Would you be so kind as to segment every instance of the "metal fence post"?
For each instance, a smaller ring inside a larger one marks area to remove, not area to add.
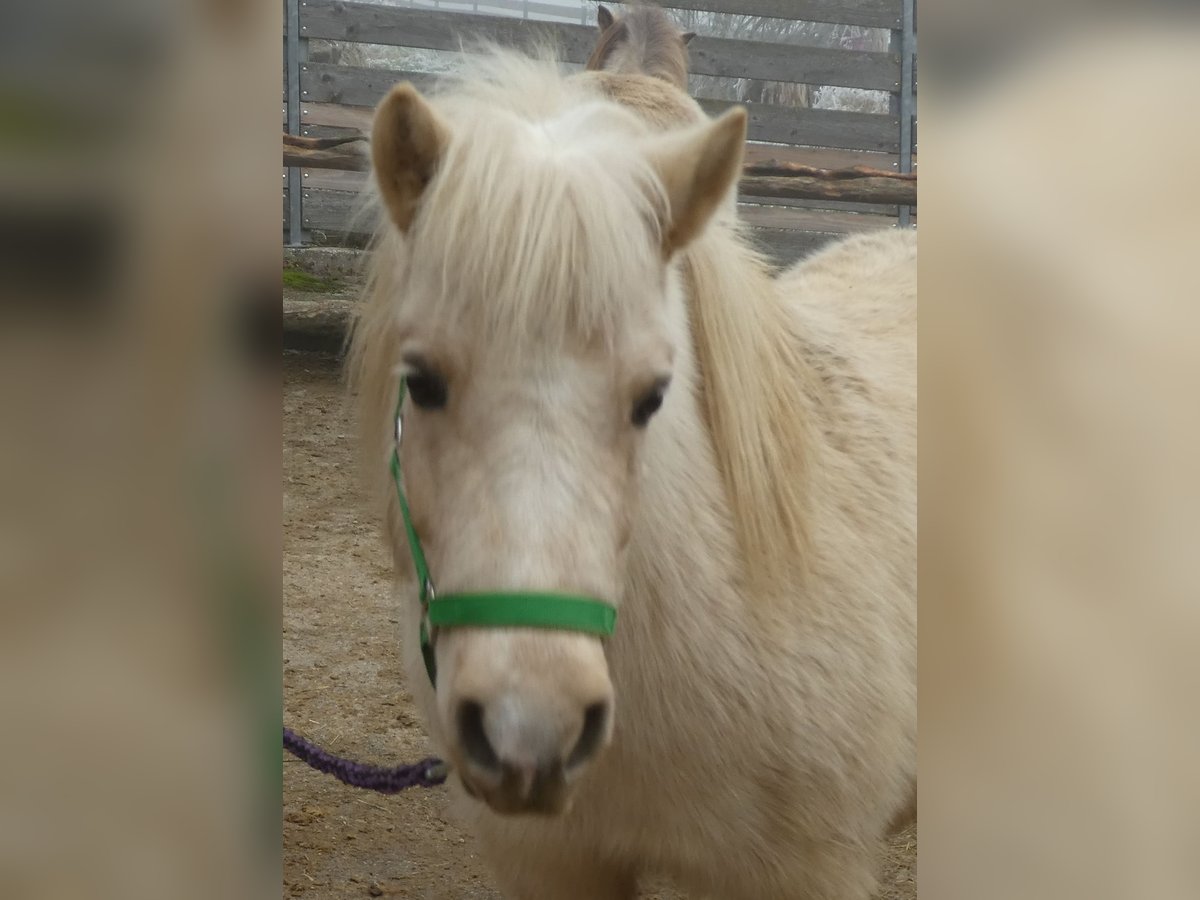
[[[289,134],[299,136],[301,132],[301,110],[302,96],[300,84],[300,67],[307,57],[307,40],[301,40],[300,12],[301,0],[286,0],[287,38],[285,49],[285,60],[287,76],[287,129]],[[299,246],[304,242],[302,210],[303,179],[301,169],[289,166],[287,180],[289,196],[288,213],[288,245]]]
[[[901,30],[893,32],[893,43],[898,38],[901,57],[901,70],[898,107],[899,123],[899,171],[906,173],[911,173],[913,151],[912,128],[915,105],[914,87],[915,29],[915,0],[902,0]],[[900,206],[899,211],[899,226],[904,227],[910,226],[912,210],[910,206]]]

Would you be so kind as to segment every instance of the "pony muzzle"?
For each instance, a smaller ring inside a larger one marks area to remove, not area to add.
[[[585,656],[569,662],[560,656],[555,667],[531,673],[517,682],[488,671],[491,666],[472,664],[487,657],[478,645],[464,658],[466,671],[454,683],[445,712],[451,754],[466,791],[500,813],[558,814],[566,810],[574,784],[591,766],[611,741],[614,708],[612,687],[601,654],[598,661]],[[546,647],[530,646],[526,651],[535,657],[545,654]],[[532,640],[561,640],[563,636],[540,635]]]

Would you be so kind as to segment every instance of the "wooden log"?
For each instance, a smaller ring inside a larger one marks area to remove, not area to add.
[[[762,198],[787,198],[917,206],[917,189],[916,178],[896,178],[894,173],[882,173],[878,175],[846,174],[846,170],[815,170],[815,174],[784,172],[777,174],[744,174],[739,183],[739,190],[742,194]]]
[[[285,132],[282,136],[283,150],[283,166],[290,167],[324,168],[366,172],[369,168],[369,159],[366,151],[365,136],[360,133],[333,137],[307,137],[292,135]]]
[[[787,163],[777,163],[772,165],[755,164],[746,167],[738,188],[743,196],[841,201],[878,204],[917,205],[917,174],[894,173],[862,166],[838,169],[827,169]],[[284,142],[283,165],[356,171],[367,171],[370,167],[365,140],[361,138],[308,139],[290,137]],[[305,141],[317,145],[334,142],[330,148],[304,146],[297,141]]]
[[[283,166],[290,167],[322,168],[349,171],[369,171],[370,163],[363,143],[354,147],[323,150],[313,150],[296,147],[285,147],[283,154]]]
[[[915,182],[917,177],[915,173],[904,173],[860,165],[840,167],[820,167],[805,163],[790,161],[780,162],[774,158],[759,162],[747,163],[742,170],[744,175],[779,176],[806,176],[830,180],[850,180],[862,178],[885,178],[900,181],[910,181]]]
[[[324,150],[341,146],[354,141],[364,139],[364,135],[361,133],[321,137],[311,136],[298,136],[284,132],[282,136],[283,144],[286,147],[300,148],[310,150]]]

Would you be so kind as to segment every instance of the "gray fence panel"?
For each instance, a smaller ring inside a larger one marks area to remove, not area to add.
[[[584,63],[596,43],[596,28],[589,26],[526,21],[521,19],[423,9],[379,6],[367,3],[332,0],[306,0],[302,30],[305,37],[450,51],[458,51],[473,38],[482,38],[509,46],[529,46],[540,37],[553,39],[567,62]],[[689,44],[690,71],[695,74],[841,86],[894,91],[900,84],[900,58],[893,54],[801,47],[779,43],[698,37]]]
[[[300,80],[305,102],[328,103],[373,108],[394,85],[404,81],[410,81],[420,90],[424,90],[436,83],[436,76],[431,74],[385,69],[352,67],[323,63],[308,63],[302,68]]]
[[[889,116],[815,109],[785,107],[762,104],[744,105],[749,114],[749,140],[892,153],[898,150],[898,118]],[[735,104],[731,102],[699,99],[698,103],[711,115],[716,115]]]
[[[899,150],[899,120],[894,116],[788,107],[763,104],[750,104],[745,107],[749,113],[749,139],[756,141],[895,153]],[[363,107],[375,106],[393,84],[411,79],[420,88],[432,83],[436,76],[394,70],[348,67],[322,63],[306,63],[301,72],[301,86],[305,102],[338,104]],[[727,101],[699,100],[700,105],[712,116],[736,104]]]
[[[286,127],[289,134],[296,135],[300,134],[300,107],[301,91],[299,71],[304,49],[300,39],[299,16],[300,0],[287,0],[284,20],[286,27],[285,43]],[[287,215],[288,244],[298,245],[303,242],[299,171],[292,167],[287,174],[287,194],[290,199]]]
[[[915,97],[914,93],[915,75],[914,67],[916,38],[914,28],[915,0],[903,0],[903,26],[900,33],[902,61],[901,83],[899,103],[900,127],[900,172],[912,172],[912,151],[915,144],[915,136],[913,126],[913,118],[915,111]],[[899,221],[901,226],[908,226],[911,221],[911,207],[905,206],[900,209]]]
[[[669,8],[735,14],[751,16],[854,25],[887,29],[899,28],[901,20],[901,0],[663,0],[662,5]],[[619,3],[626,0],[613,0]]]

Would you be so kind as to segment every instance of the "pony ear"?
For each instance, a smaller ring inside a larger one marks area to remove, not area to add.
[[[380,192],[396,225],[402,232],[406,232],[414,219],[421,195],[432,179],[449,141],[450,132],[410,82],[404,82],[394,87],[376,109],[371,136],[372,161]]]
[[[696,36],[696,32],[690,31],[681,34],[681,38],[685,46],[689,44]]]
[[[714,121],[652,140],[648,155],[665,189],[668,203],[667,220],[662,222],[663,252],[666,259],[699,236],[740,175],[747,124],[747,113],[742,107],[734,107]]]
[[[610,27],[614,24],[615,19],[611,11],[603,5],[599,5],[597,13],[597,23],[599,28],[602,32]]]

